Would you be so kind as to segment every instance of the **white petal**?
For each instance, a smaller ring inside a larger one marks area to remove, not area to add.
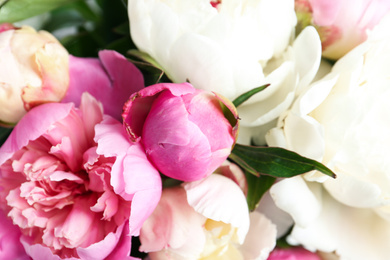
[[[317,219],[309,224],[305,227],[295,226],[289,239],[290,242],[301,243],[308,249],[329,252],[336,250],[336,254],[340,255],[341,260],[353,259],[354,260],[365,260],[369,259],[382,260],[387,260],[390,254],[390,248],[387,243],[390,239],[390,223],[376,215],[372,210],[352,208],[341,204],[336,201],[328,194],[324,191],[323,196],[323,210]]]
[[[251,260],[265,260],[276,245],[276,226],[267,218],[262,214],[257,211],[250,213],[250,228],[245,240],[244,244],[239,248],[243,254],[244,259]]]
[[[317,218],[320,213],[322,208],[321,203],[321,199],[319,190],[320,188],[320,184],[314,183],[306,183],[300,176],[296,176],[291,178],[285,179],[273,185],[270,190],[270,193],[276,204],[279,208],[289,213],[292,217],[297,225],[301,226],[305,226],[309,224]]]
[[[294,42],[293,46],[294,54],[294,59],[296,66],[296,68],[300,78],[300,81],[297,90],[298,94],[305,90],[305,89],[310,83],[313,79],[317,73],[320,64],[321,58],[321,42],[318,33],[314,27],[309,26],[302,31]]]
[[[218,174],[213,174],[208,177],[200,181],[196,182],[187,183],[183,186],[187,193],[187,198],[189,205],[193,207],[197,212],[208,218],[230,224],[234,227],[238,228],[237,233],[241,244],[244,240],[249,228],[249,212],[245,196],[239,186],[230,179]]]

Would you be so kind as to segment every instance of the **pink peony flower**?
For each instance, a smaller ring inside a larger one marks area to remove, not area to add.
[[[28,112],[18,124],[0,150],[0,206],[20,229],[22,234],[21,241],[26,253],[34,259],[127,259],[129,255],[132,235],[138,235],[142,224],[155,208],[161,195],[161,180],[158,172],[149,162],[139,144],[129,142],[121,123],[103,113],[101,104],[86,92],[82,98],[80,108],[76,109],[72,103],[52,103],[39,106]]]
[[[222,102],[230,109],[232,117],[236,115],[232,104],[220,97],[202,90],[196,90],[189,83],[175,84],[163,83],[148,87],[132,95],[124,107],[123,120],[127,131],[133,141],[142,143],[149,158],[160,172],[170,177],[185,181],[191,181],[198,180],[211,174],[228,156],[236,139],[238,125],[232,126],[223,114]]]
[[[43,103],[52,102],[58,102],[65,96],[69,83],[69,75],[68,68],[69,54],[53,35],[45,31],[36,32],[33,28],[26,26],[16,28],[9,24],[1,24],[0,29],[0,118],[0,124],[14,124],[19,121],[26,111],[33,107]]]
[[[283,249],[277,248],[270,253],[268,260],[321,260],[320,256],[301,247],[291,247],[293,248]]]
[[[142,73],[130,62],[123,56],[115,51],[107,50],[99,51],[99,59],[95,58],[81,58],[70,55],[69,60],[69,69],[70,79],[68,91],[62,102],[74,102],[78,107],[83,92],[87,91],[103,104],[105,114],[110,115],[121,121],[121,116],[123,105],[131,94],[140,90],[144,87],[144,82]]]
[[[368,31],[378,24],[382,18],[390,11],[390,1],[384,0],[295,0],[295,4],[299,22],[304,25],[313,24],[317,29],[321,38],[324,57],[337,60],[355,47],[367,39]]]
[[[276,238],[276,227],[260,213],[249,214],[245,196],[235,182],[219,174],[213,174],[199,181],[186,183],[181,186],[164,189],[159,203],[156,209],[143,225],[140,236],[141,246],[139,250],[148,252],[151,260],[162,260],[166,259],[177,260],[185,259],[190,260],[200,259],[204,260],[225,259],[229,260],[246,259],[265,259],[274,246]]]

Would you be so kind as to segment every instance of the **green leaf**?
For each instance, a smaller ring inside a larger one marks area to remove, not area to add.
[[[12,128],[10,128],[0,127],[0,146],[4,143],[12,131]]]
[[[10,0],[6,1],[0,1],[0,23],[7,22],[11,23],[29,18],[30,17],[47,12],[63,5],[64,5],[76,0]]]
[[[294,152],[282,148],[268,147],[259,147],[236,144],[229,158],[230,158],[247,171],[257,176],[261,174],[267,175],[275,177],[286,178],[291,177],[311,171],[316,170],[334,178],[337,176],[328,168],[322,164],[314,160],[302,156]]]
[[[233,101],[233,104],[237,107],[254,95],[257,93],[262,91],[270,85],[271,84],[267,84],[253,89],[249,91],[244,93],[238,97]]]
[[[264,175],[256,176],[252,174],[245,170],[245,174],[248,185],[247,201],[250,212],[251,211],[255,210],[260,201],[260,200],[265,193],[272,186],[276,179],[275,177]]]

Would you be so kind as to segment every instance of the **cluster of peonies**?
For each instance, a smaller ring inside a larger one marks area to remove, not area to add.
[[[164,71],[173,83],[161,83],[145,87],[143,75],[134,64],[115,51],[101,50],[98,58],[73,57],[51,34],[25,26],[20,28],[10,24],[0,24],[0,126],[15,127],[0,149],[0,259],[131,259],[132,237],[138,236],[141,244],[139,251],[147,253],[150,260],[210,260],[214,259],[249,260],[277,260],[366,259],[385,260],[389,259],[390,219],[389,181],[390,129],[390,13],[390,2],[381,0],[338,1],[312,0],[179,0],[127,0],[131,37],[138,49]],[[277,180],[254,211],[249,211],[247,200],[248,185],[245,175],[238,166],[226,161],[236,142],[286,148],[322,163],[334,171],[338,178],[333,179],[314,171],[293,178]],[[266,84],[270,85],[237,108],[231,102],[245,92]],[[276,248],[276,240],[285,235],[291,249]]]
[[[3,52],[8,52],[2,60],[2,67],[7,68],[6,63],[11,64],[8,77],[2,75],[2,91],[10,94],[11,100],[1,107],[5,112],[1,115],[14,115],[1,120],[8,124],[18,122],[0,150],[0,182],[1,244],[0,259],[109,259],[130,259],[131,236],[139,236],[142,225],[159,203],[162,191],[161,173],[176,179],[186,181],[195,181],[209,176],[226,160],[235,142],[238,128],[237,119],[233,125],[225,118],[223,110],[230,110],[232,115],[237,115],[231,102],[218,95],[195,89],[189,84],[158,84],[144,88],[143,77],[140,71],[122,56],[114,51],[100,51],[99,59],[73,57],[47,32],[37,32],[30,27],[16,28],[9,24],[1,26]],[[242,207],[246,205],[245,197],[239,188],[242,197],[239,210],[246,216]],[[30,40],[34,43],[27,53],[22,51]],[[48,93],[61,93],[51,99],[44,99]],[[242,239],[248,229],[246,225],[240,234]],[[40,61],[42,51],[46,56]],[[241,219],[237,219],[234,224],[238,224]],[[13,236],[6,236],[9,231]],[[62,61],[57,62],[58,55]]]

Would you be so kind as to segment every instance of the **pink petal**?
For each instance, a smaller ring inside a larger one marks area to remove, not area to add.
[[[25,250],[20,242],[20,238],[21,234],[19,229],[17,226],[13,225],[11,219],[6,216],[2,210],[0,210],[0,259],[12,259],[19,260],[30,259],[26,254]]]
[[[191,181],[198,180],[211,173],[210,166],[212,157],[211,148],[208,139],[198,126],[189,120],[187,109],[181,97],[175,97],[169,92],[164,92],[155,100],[143,127],[142,139],[147,154],[150,159],[162,173],[172,178],[185,181]]]
[[[130,238],[127,234],[126,229],[128,232],[128,224],[125,223],[118,227],[115,233],[111,232],[102,240],[85,248],[77,248],[77,252],[80,258],[88,260],[99,259],[116,259],[112,258],[115,249],[117,259],[123,259],[130,254],[130,250],[131,242]],[[118,245],[121,249],[117,249]]]
[[[314,253],[304,249],[305,248],[299,247],[291,247],[293,248],[281,249],[276,249],[272,252],[271,253],[268,259],[269,260],[321,260],[321,257]]]
[[[88,92],[103,104],[105,113],[114,117],[120,121],[123,105],[131,94],[143,88],[144,84],[143,77],[140,71],[130,62],[125,57],[114,51],[104,50],[99,52],[99,59],[87,58],[81,58],[70,56],[69,68],[70,74],[70,84],[68,92],[62,102],[74,102],[77,106],[80,102],[81,94],[86,91]]]
[[[179,84],[167,83],[161,83],[143,89],[138,92],[131,95],[129,99],[126,103],[123,108],[124,111],[122,115],[125,125],[126,129],[133,141],[138,141],[142,133],[144,122],[149,112],[153,102],[158,96],[158,94],[164,91],[168,91],[174,96],[178,97],[187,94],[194,93],[195,89],[190,84],[186,83]]]
[[[121,124],[112,118],[106,117],[101,123],[96,126],[96,135],[95,140],[98,144],[97,153],[106,157],[115,156],[116,158],[111,170],[111,184],[115,192],[124,198],[125,200],[132,201],[130,223],[130,231],[131,235],[138,235],[140,229],[146,218],[150,215],[160,199],[162,186],[160,176],[158,172],[148,160],[144,151],[139,143],[130,143],[123,129]]]
[[[68,104],[50,103],[41,105],[33,109],[21,119],[10,135],[7,140],[0,149],[0,165],[4,163],[8,159],[17,151],[28,144],[30,140],[35,140],[48,130],[54,123],[66,117],[70,112],[74,105],[69,103]]]

